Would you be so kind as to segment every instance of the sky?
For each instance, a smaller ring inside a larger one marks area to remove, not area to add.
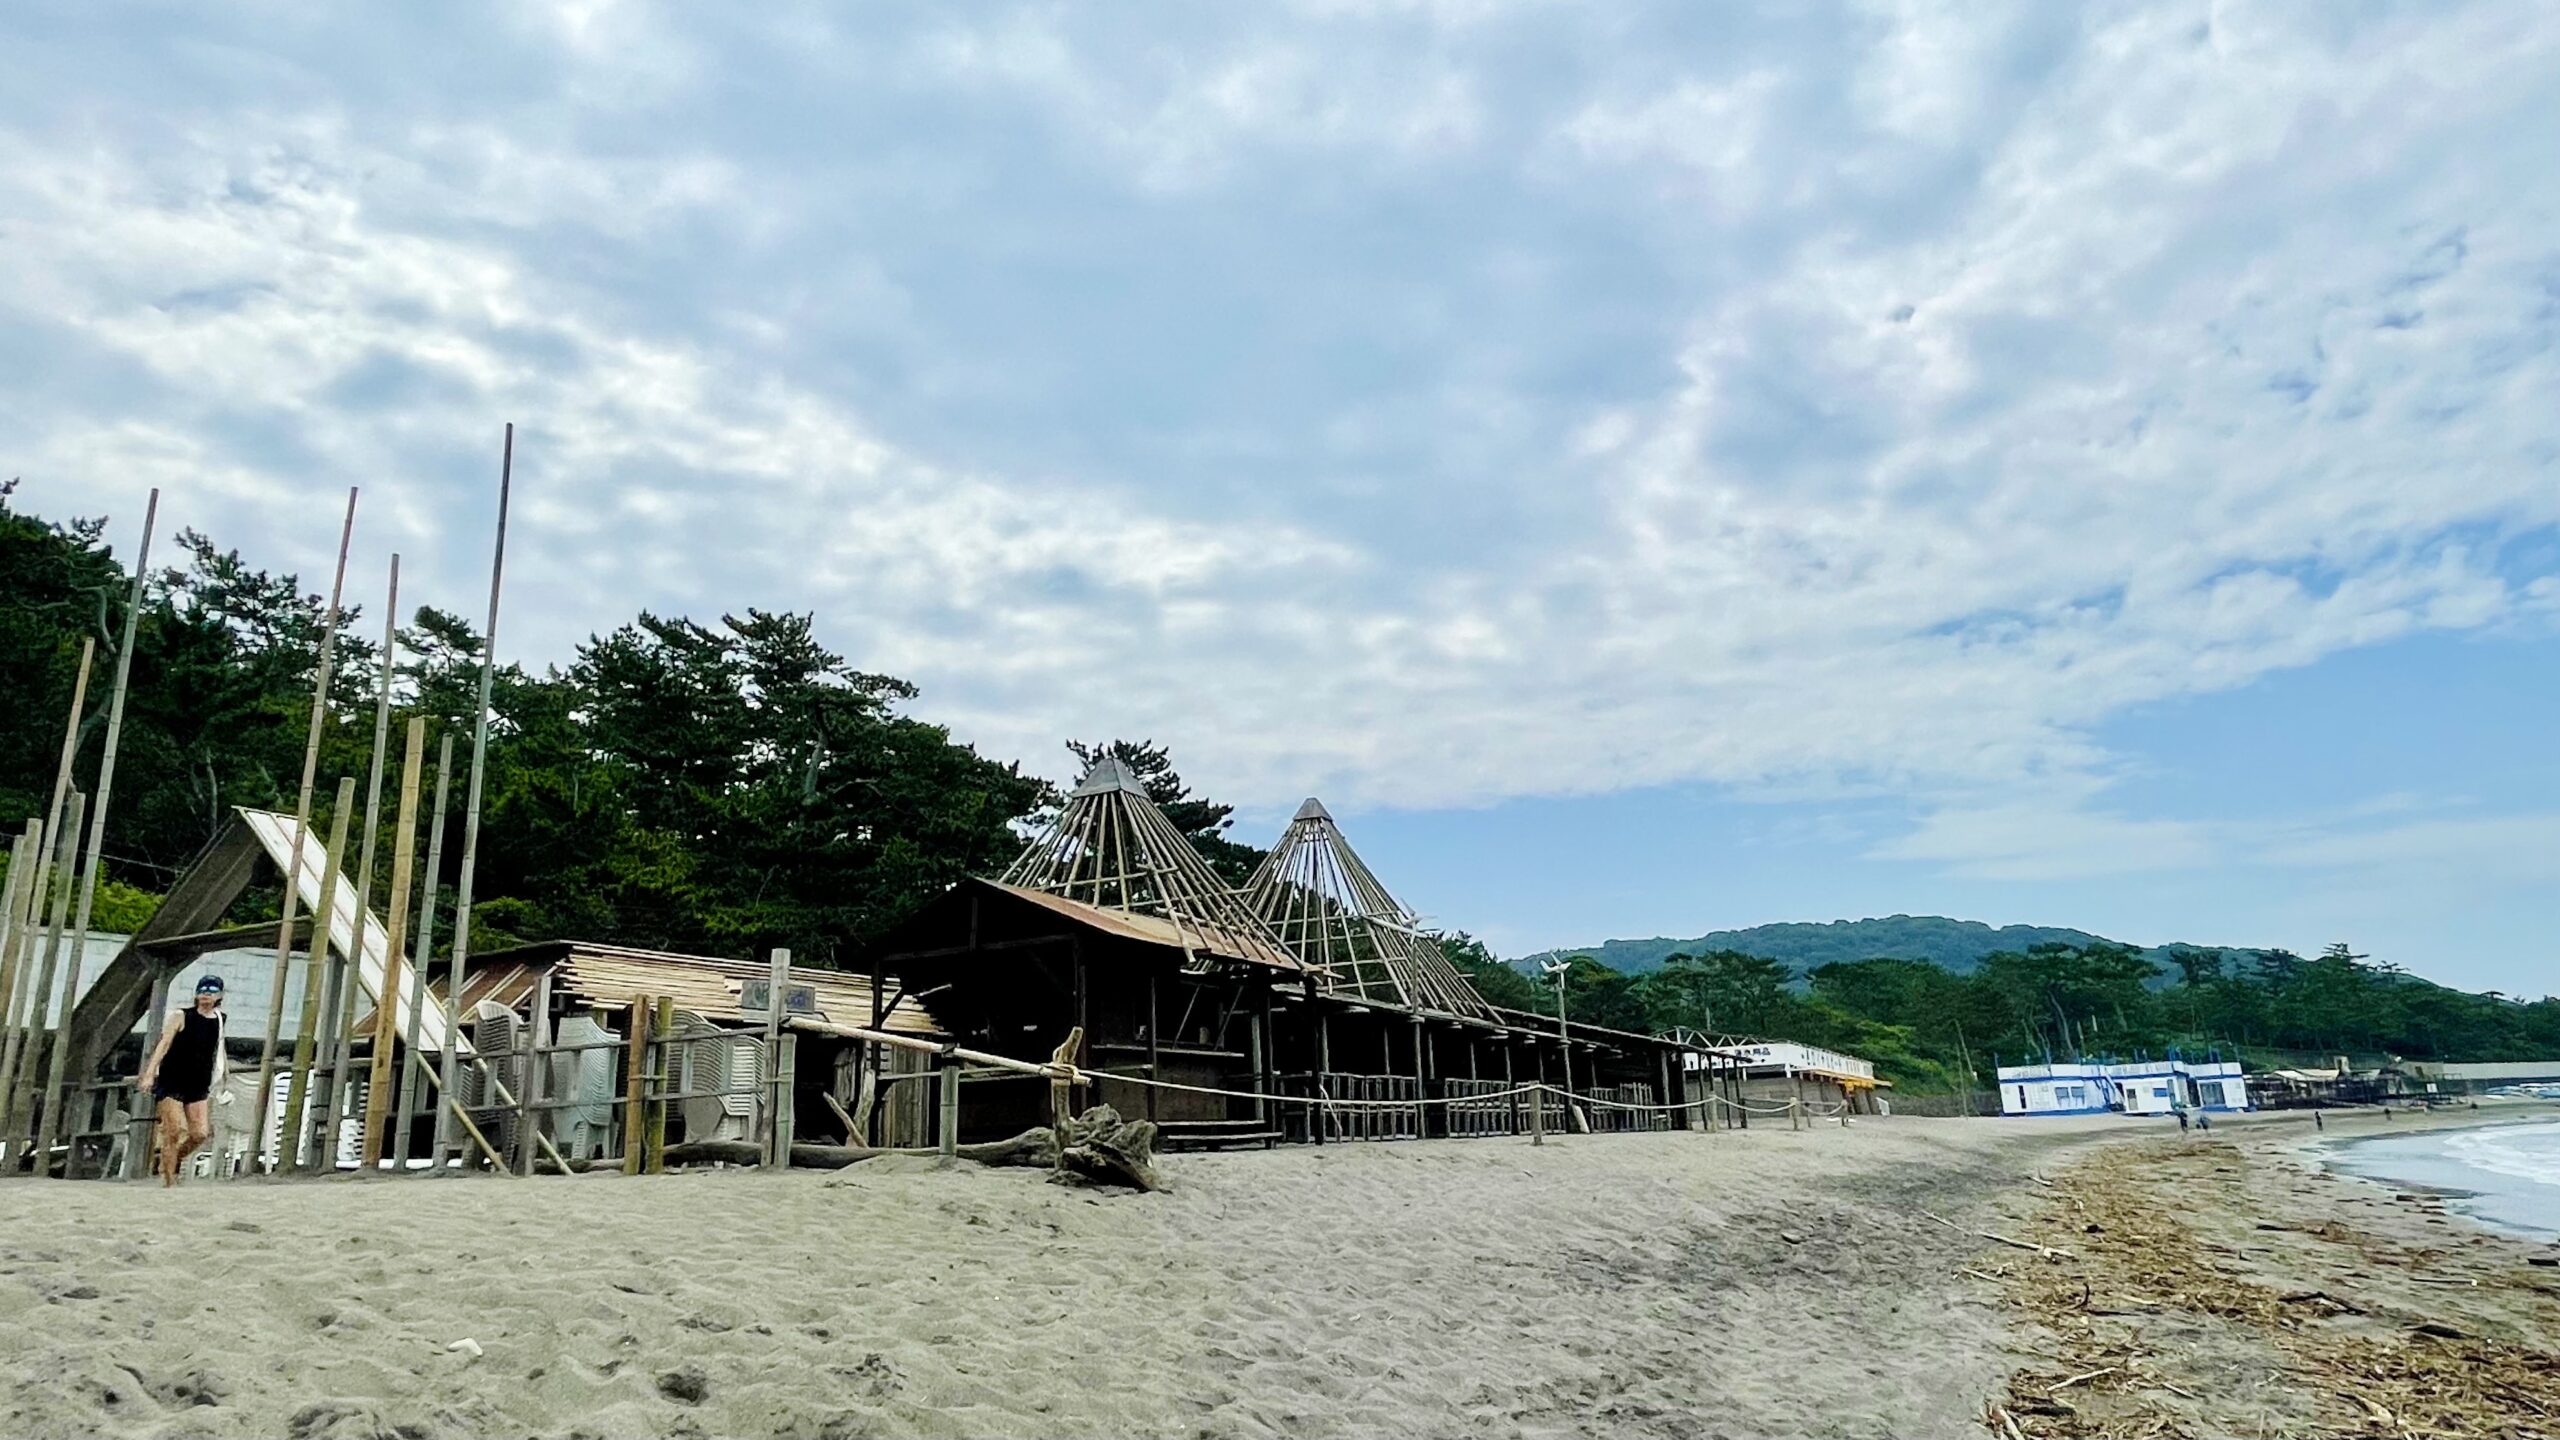
[[[2077,926],[2133,941],[2354,947],[2450,983],[2538,996],[2554,986],[2560,771],[2550,749],[2560,625],[2560,10],[2512,3],[1619,5],[1323,0],[1260,4],[663,6],[613,1],[356,7],[15,4],[0,14],[0,460],[38,513],[107,515],[128,549],[144,495],[261,565],[326,578],[346,486],[362,487],[351,592],[375,596],[397,550],[405,596],[476,616],[485,591],[500,423],[519,425],[501,656],[540,667],[636,613],[803,609],[854,662],[922,685],[914,710],[988,752],[1067,779],[1066,737],[1153,737],[1257,839],[1315,793],[1409,905],[1504,950],[1900,912]]]

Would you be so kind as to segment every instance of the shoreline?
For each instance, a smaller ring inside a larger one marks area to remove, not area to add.
[[[2412,1433],[2487,1437],[2560,1436],[2560,1265],[2560,1249],[2493,1229],[2453,1210],[2444,1197],[2323,1164],[2319,1152],[2368,1136],[2302,1135],[2277,1115],[2195,1137],[2143,1137],[2087,1148],[2033,1195],[2008,1206],[2015,1236],[2058,1253],[2027,1258],[2012,1250],[1994,1260],[2000,1295],[2035,1339],[1990,1422],[2054,1440],[2146,1434],[2338,1437]],[[2544,1104],[2498,1116],[2403,1116],[2372,1122],[2402,1136],[2549,1119],[2560,1112]]]

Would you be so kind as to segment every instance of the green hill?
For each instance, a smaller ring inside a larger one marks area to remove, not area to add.
[[[1672,955],[1729,950],[1780,961],[1799,977],[1824,964],[1887,957],[1931,962],[1956,974],[1970,973],[1985,955],[2002,952],[2022,952],[2042,943],[2080,947],[2123,943],[2073,928],[2023,925],[1996,926],[1938,916],[1895,915],[1890,917],[1824,922],[1786,922],[1709,933],[1694,938],[1612,939],[1594,947],[1567,947],[1522,959],[1523,968],[1564,955],[1587,955],[1624,974],[1643,974],[1657,969]],[[2127,946],[2174,975],[2170,955],[2179,950],[2220,949],[2236,960],[2259,953],[2252,949],[2174,944],[2156,947]]]

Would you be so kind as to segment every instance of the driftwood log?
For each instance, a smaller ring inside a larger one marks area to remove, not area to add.
[[[1148,1191],[1164,1188],[1152,1162],[1157,1128],[1150,1122],[1123,1120],[1111,1106],[1097,1106],[1057,1127],[1029,1129],[1009,1139],[956,1146],[957,1158],[985,1165],[1038,1167],[1093,1183],[1120,1185]],[[793,1144],[789,1158],[794,1168],[836,1169],[884,1156],[940,1156],[937,1147],[879,1148],[855,1145]],[[762,1146],[749,1141],[707,1140],[668,1145],[665,1154],[668,1165],[715,1163],[754,1165],[762,1159]]]

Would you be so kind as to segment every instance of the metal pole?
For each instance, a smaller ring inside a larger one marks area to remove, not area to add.
[[[272,977],[269,1020],[263,1040],[255,1093],[258,1120],[249,1169],[254,1169],[257,1146],[263,1143],[266,1113],[271,1105],[275,1063],[299,901],[298,889],[301,859],[306,846],[319,749],[328,716],[329,689],[334,667],[338,618],[359,490],[351,486],[320,647],[300,778]],[[277,1142],[280,1162],[287,1148],[281,1131]]]
[[[345,1110],[351,1091],[352,1028],[362,984],[362,956],[369,923],[373,877],[390,727],[391,695],[396,655],[400,557],[396,552],[390,557],[384,633],[373,736],[355,887],[359,907],[355,943],[330,966],[328,1025],[323,1040],[325,1075],[315,1102],[324,1116],[334,1117]],[[378,996],[377,1017],[396,1003],[396,994]],[[399,956],[386,954],[385,977],[396,970]],[[368,1096],[367,1115],[376,1109]]]
[[[483,636],[484,651],[477,692],[472,760],[466,789],[464,847],[460,865],[454,939],[449,964],[449,1019],[458,1021],[469,949],[475,874],[488,743],[489,717],[502,585],[506,527],[511,486],[513,425],[509,422],[504,429],[501,482],[487,619]],[[442,1058],[442,1090],[448,1097],[458,1093],[459,1039],[448,1042]]]
[[[404,1063],[393,1147],[396,1153],[407,1156],[420,1079],[438,1078],[426,1074],[426,1061],[420,1049],[432,949],[453,739],[449,731],[440,737],[435,794],[417,922],[417,934],[411,974],[411,994],[406,1041],[409,1059]],[[457,995],[448,995],[445,1020],[447,1049],[458,1044],[460,1019]],[[442,1124],[429,1151],[438,1168],[443,1164]],[[437,1112],[440,1118],[451,1107],[440,1107]]]

